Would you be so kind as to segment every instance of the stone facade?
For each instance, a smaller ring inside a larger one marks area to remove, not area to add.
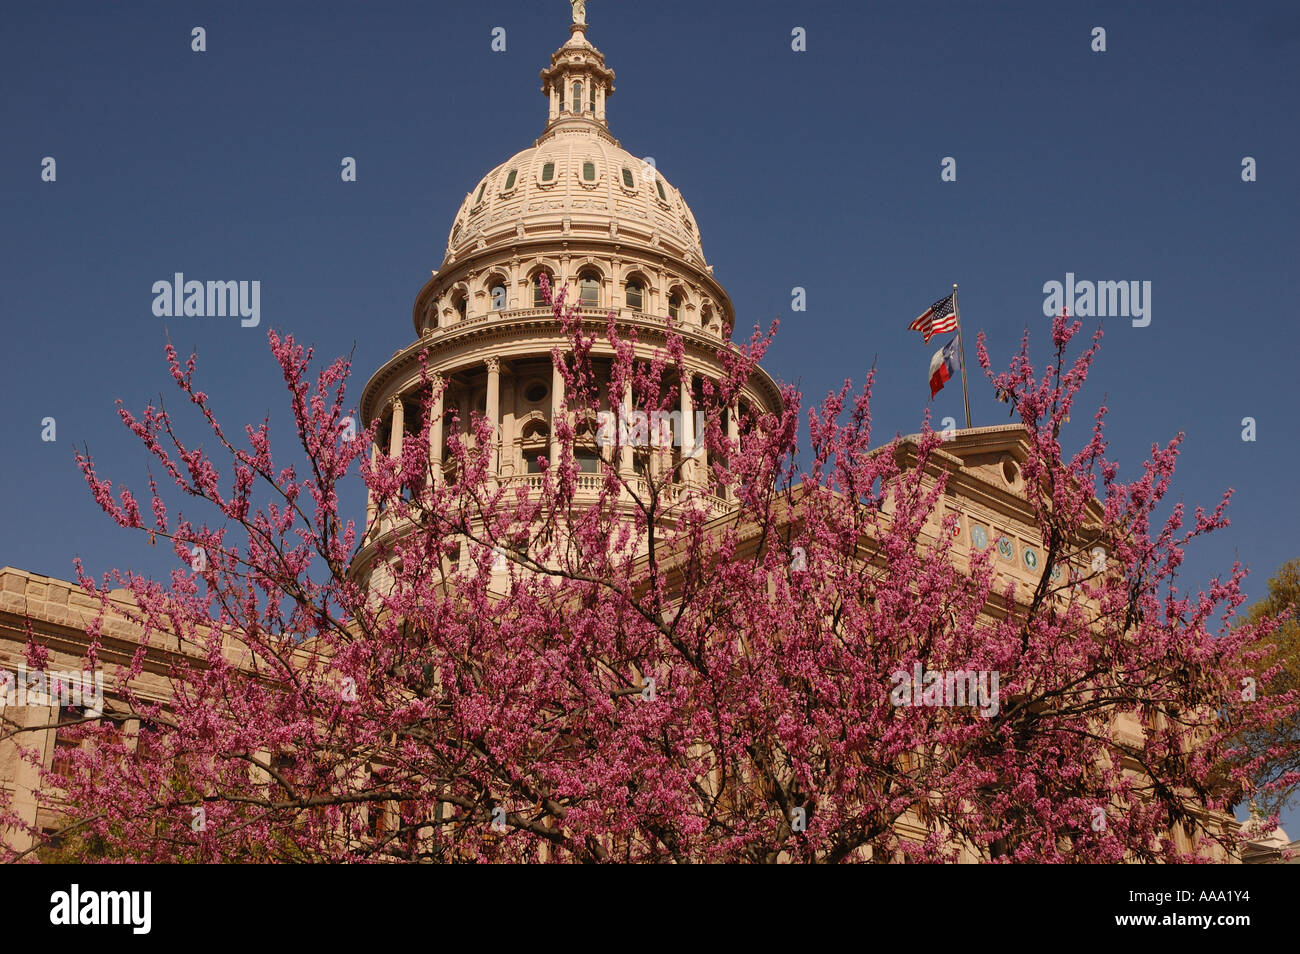
[[[41,787],[41,774],[34,763],[20,756],[18,746],[37,750],[43,769],[58,771],[65,748],[73,745],[56,728],[10,734],[12,729],[54,726],[100,712],[107,716],[126,710],[109,697],[98,710],[84,691],[76,693],[78,676],[85,686],[94,675],[83,672],[89,640],[85,629],[99,614],[100,604],[74,583],[3,566],[0,570],[0,676],[0,735],[10,736],[0,740],[0,785],[12,798],[13,806],[26,823],[48,832],[57,828],[57,811],[38,807],[36,793]],[[126,615],[134,605],[125,591],[116,591],[104,617],[98,670],[105,674],[130,663],[140,644],[142,631]],[[178,648],[155,645],[148,650],[142,674],[131,685],[141,698],[150,702],[165,702],[170,698],[169,663]],[[39,679],[27,667],[28,626],[36,642],[51,653]],[[0,832],[5,843],[21,850],[30,847],[30,838],[11,832]],[[16,677],[26,683],[14,700],[27,705],[5,705],[5,690],[13,686]],[[122,718],[119,725],[129,743],[139,733],[139,721]],[[62,685],[55,688],[48,674],[62,674]]]

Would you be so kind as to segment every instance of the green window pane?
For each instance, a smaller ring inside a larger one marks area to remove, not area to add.
[[[583,167],[583,179],[586,181],[595,181],[596,175],[595,165],[591,162],[584,162]]]
[[[504,188],[507,192],[515,186],[517,171],[512,169],[509,173]]]
[[[476,198],[476,203],[481,202],[484,192],[486,188],[486,180],[481,185]]]
[[[548,162],[544,164],[542,171],[542,181],[552,181],[554,177],[555,166],[554,162]]]
[[[662,180],[657,180],[656,182],[658,194],[661,200],[667,201],[666,194],[663,185]]]
[[[622,170],[622,177],[624,186],[630,189],[634,188],[634,180],[633,175],[630,169],[624,167]]]

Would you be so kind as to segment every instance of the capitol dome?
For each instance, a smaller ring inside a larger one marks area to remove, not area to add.
[[[500,317],[541,306],[537,275],[544,271],[554,286],[571,286],[570,302],[581,294],[584,304],[667,318],[721,340],[728,338],[735,321],[731,303],[705,259],[695,216],[677,189],[659,172],[652,157],[639,157],[624,149],[609,129],[605,104],[614,91],[614,72],[606,66],[603,54],[586,38],[585,20],[572,23],[568,41],[551,55],[549,67],[541,71],[541,90],[548,104],[545,127],[537,140],[488,172],[466,194],[451,224],[441,265],[416,300],[412,321],[418,334],[425,335],[472,318]]]
[[[452,437],[478,448],[477,416],[492,425],[485,468],[494,484],[538,494],[565,452],[559,422],[577,426],[579,410],[569,406],[560,363],[573,344],[546,298],[545,287],[560,289],[593,342],[589,358],[604,412],[634,413],[630,383],[622,396],[609,393],[615,348],[605,336],[610,320],[643,369],[654,365],[672,340],[681,344],[681,363],[662,367],[660,380],[673,414],[672,441],[663,447],[626,443],[612,450],[596,443],[588,427],[571,447],[577,500],[599,500],[609,472],[621,482],[616,508],[630,515],[651,495],[666,497],[656,519],[676,519],[674,508],[698,505],[717,517],[735,507],[734,490],[696,442],[696,413],[704,414],[738,351],[730,340],[736,319],[731,299],[704,258],[695,215],[649,157],[639,158],[623,148],[610,130],[605,109],[615,75],[586,36],[585,5],[574,0],[569,36],[540,74],[547,110],[539,138],[472,184],[452,222],[442,260],[416,296],[412,312],[416,338],[374,371],[361,396],[360,416],[374,431],[372,461],[401,454],[408,433],[428,433],[428,486],[459,479],[449,450]],[[712,407],[718,429],[737,444],[761,416],[782,408],[781,390],[766,372],[757,367],[726,407]],[[380,542],[411,527],[383,512],[373,494],[367,505],[367,544],[354,567],[365,578],[380,559]],[[438,396],[425,407],[431,382]]]
[[[639,158],[624,150],[608,130],[605,103],[614,90],[614,72],[606,67],[604,57],[585,37],[586,22],[573,23],[568,41],[552,55],[550,67],[541,72],[542,90],[549,103],[546,129],[533,145],[491,170],[465,197],[449,233],[445,263],[452,263],[469,253],[525,239],[556,236],[607,237],[666,251],[706,268],[694,215],[679,193],[658,172],[651,157]]]
[[[679,192],[657,170],[650,160],[629,154],[605,129],[593,123],[556,121],[536,143],[491,170],[465,198],[457,214],[447,242],[446,264],[471,253],[533,237],[572,236],[576,238],[601,236],[661,249],[706,267],[695,217]]]

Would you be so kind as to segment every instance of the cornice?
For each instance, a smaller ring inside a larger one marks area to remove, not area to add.
[[[389,359],[372,375],[363,390],[360,407],[363,425],[368,425],[381,405],[377,403],[393,380],[409,376],[418,376],[418,356],[428,354],[427,369],[430,375],[451,370],[450,360],[459,360],[475,349],[483,349],[482,361],[500,353],[500,345],[526,343],[535,357],[547,356],[557,344],[567,351],[567,340],[549,308],[523,310],[524,314],[496,316],[458,324],[416,340]],[[690,356],[703,367],[718,372],[722,370],[718,355],[722,351],[739,352],[737,346],[685,328],[676,328]],[[638,344],[665,348],[668,338],[668,330],[662,319],[648,316],[642,319],[624,317],[615,319],[615,328],[621,336],[629,337],[635,332]],[[779,387],[764,369],[757,367],[747,384],[773,412],[782,406]],[[597,345],[608,326],[606,315],[591,314],[582,317],[583,331],[597,337]],[[522,357],[518,354],[503,357]]]
[[[7,610],[0,610],[0,637],[19,646],[26,642],[26,622],[28,618],[42,638],[42,645],[53,652],[83,660],[91,641],[85,630],[37,613],[18,614]],[[97,643],[100,669],[106,669],[110,666],[130,667],[140,645],[138,638],[126,638],[105,633],[100,636]],[[151,645],[146,649],[141,672],[166,679],[176,664],[205,665],[198,652],[191,654],[161,648]],[[175,637],[171,634],[159,632],[154,638]]]
[[[508,240],[492,242],[450,262],[445,257],[438,270],[422,285],[413,304],[412,321],[417,333],[430,300],[458,282],[514,259],[577,258],[590,255],[602,258],[643,259],[647,265],[674,270],[705,288],[727,318],[734,319],[734,307],[729,294],[714,275],[707,261],[694,262],[670,248],[643,240],[626,231],[620,231],[616,236],[548,234],[519,236],[513,232],[504,232]]]

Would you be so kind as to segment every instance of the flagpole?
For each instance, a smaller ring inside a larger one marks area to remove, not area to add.
[[[961,353],[963,394],[966,424],[967,429],[972,428],[969,400],[964,343],[957,296],[958,284],[953,283],[953,309],[957,324],[958,342]]]

